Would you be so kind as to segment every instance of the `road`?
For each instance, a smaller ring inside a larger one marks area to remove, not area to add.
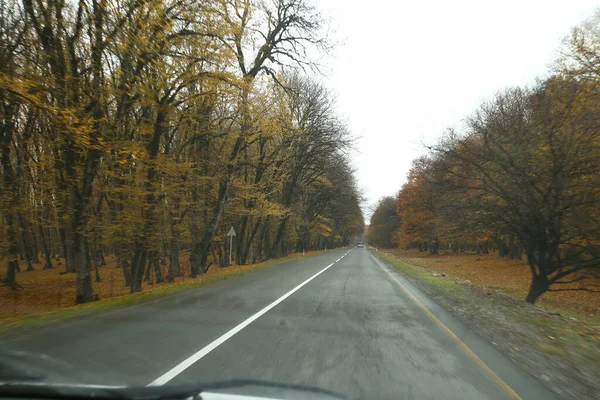
[[[542,385],[428,299],[408,282],[382,264],[365,248],[354,249],[346,248],[295,260],[164,298],[113,311],[54,324],[31,332],[14,334],[0,339],[6,347],[45,353],[74,365],[77,378],[93,383],[139,385],[209,381],[237,378],[248,378],[316,386],[356,398],[373,399],[502,399],[510,398],[541,399],[555,398]]]

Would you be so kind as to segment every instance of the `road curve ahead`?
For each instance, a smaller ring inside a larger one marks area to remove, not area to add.
[[[75,365],[79,379],[94,383],[139,385],[215,381],[236,378],[246,378],[307,385],[328,389],[354,398],[373,399],[550,399],[555,398],[543,386],[426,298],[407,282],[383,265],[366,248],[354,249],[347,248],[291,261],[172,296],[103,314],[52,325],[30,333],[6,336],[0,340],[6,347],[46,353]]]

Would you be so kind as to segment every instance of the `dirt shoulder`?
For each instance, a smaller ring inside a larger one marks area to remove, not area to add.
[[[594,399],[600,392],[600,318],[587,304],[583,313],[578,309],[566,308],[560,313],[531,305],[514,297],[503,288],[502,281],[492,288],[436,270],[435,265],[399,251],[379,250],[375,254],[381,259],[394,267],[429,297],[457,317],[470,328],[542,382],[559,396],[566,399]]]

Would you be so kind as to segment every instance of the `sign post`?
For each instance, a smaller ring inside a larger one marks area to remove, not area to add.
[[[229,265],[232,265],[232,245],[233,237],[236,236],[236,233],[233,227],[232,225],[227,235],[230,239],[229,259]]]

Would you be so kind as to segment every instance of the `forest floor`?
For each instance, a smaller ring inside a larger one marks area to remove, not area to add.
[[[434,255],[416,250],[409,250],[393,249],[388,251],[399,257],[407,260],[414,265],[427,268],[440,274],[445,274],[451,278],[470,282],[476,285],[493,290],[498,290],[520,300],[525,298],[527,294],[531,277],[531,273],[526,260],[498,258],[496,254],[479,255],[473,254],[454,254],[450,252]],[[584,291],[565,291],[563,292],[548,292],[541,296],[536,305],[553,312],[578,317],[588,317],[600,316],[600,293],[596,293]],[[561,287],[566,288],[570,285],[565,285]],[[570,286],[577,287],[577,283]],[[599,284],[600,282],[588,282]]]
[[[580,291],[547,293],[533,306],[523,301],[528,287],[530,272],[524,261],[500,259],[494,254],[486,255],[464,254],[444,254],[436,255],[396,249],[380,249],[373,253],[395,268],[418,287],[430,298],[456,316],[466,325],[497,348],[563,398],[595,398],[600,391],[600,294]]]
[[[106,265],[98,268],[100,280],[96,281],[94,271],[92,271],[92,283],[93,291],[99,301],[81,305],[75,305],[76,287],[76,273],[64,274],[64,259],[52,259],[54,269],[43,270],[43,263],[33,263],[34,271],[25,272],[25,266],[21,261],[21,272],[17,273],[18,290],[14,290],[4,285],[0,285],[0,330],[26,325],[38,325],[54,320],[90,312],[104,310],[110,308],[165,295],[215,281],[242,274],[248,271],[269,266],[287,259],[303,257],[302,253],[292,254],[286,257],[249,265],[234,265],[226,268],[210,267],[206,274],[192,279],[190,273],[189,255],[185,252],[180,253],[180,263],[182,276],[176,277],[174,282],[156,283],[156,275],[152,273],[149,280],[143,280],[141,293],[130,294],[130,288],[126,287],[123,272],[117,266],[115,255],[105,256]],[[6,260],[0,260],[0,278],[6,275]],[[161,263],[160,266],[163,277],[167,277],[168,263]],[[315,252],[306,252],[306,255],[319,253]]]

